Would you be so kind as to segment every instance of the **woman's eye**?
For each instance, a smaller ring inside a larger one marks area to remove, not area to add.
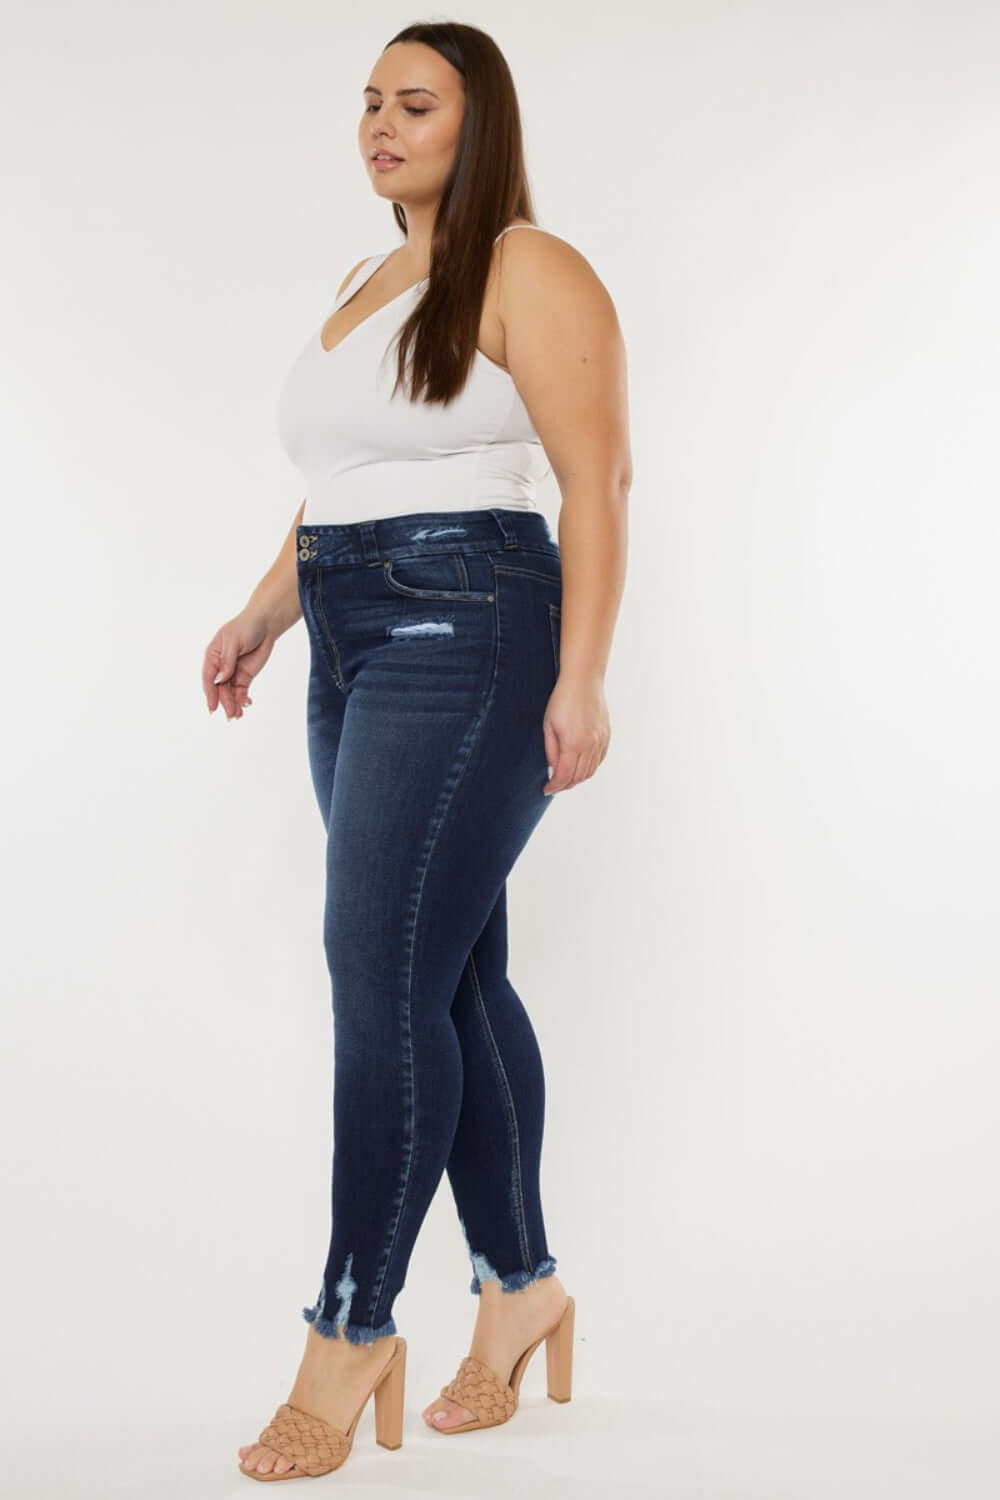
[[[416,115],[422,115],[430,112],[429,107],[420,108],[418,107],[405,106],[408,113]],[[364,111],[367,114],[380,107],[376,104],[369,104]]]

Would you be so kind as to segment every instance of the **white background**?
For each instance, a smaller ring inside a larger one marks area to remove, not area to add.
[[[370,1407],[338,1484],[377,1494],[651,1495],[713,1500],[897,1500],[991,1494],[997,1466],[998,656],[998,13],[990,3],[660,5],[470,4],[453,17],[492,32],[517,80],[538,221],[584,253],[615,299],[628,349],[634,466],[629,573],[607,684],[613,744],[595,778],[558,798],[510,879],[511,977],[532,1013],[548,1069],[543,1191],[550,1247],[577,1306],[573,1403],[546,1402],[542,1353],[530,1365],[512,1426],[445,1444],[419,1417],[466,1352],[477,1303],[446,1178],[428,1215],[394,1313],[409,1345],[405,1442],[398,1454],[375,1448]],[[389,207],[371,192],[355,141],[362,89],[385,41],[420,12],[301,3],[31,6],[5,3],[2,52],[5,801],[3,1401],[5,1493],[14,1496],[247,1495],[235,1458],[288,1396],[329,1235],[331,1024],[321,933],[323,836],[305,755],[306,634],[301,623],[281,639],[241,722],[207,715],[199,679],[204,646],[267,570],[303,496],[275,429],[279,380],[353,264],[399,243]]]

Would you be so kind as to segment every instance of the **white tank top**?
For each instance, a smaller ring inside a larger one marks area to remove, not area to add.
[[[547,457],[511,375],[477,348],[466,385],[447,407],[410,401],[404,389],[391,396],[396,373],[395,337],[426,285],[426,277],[372,313],[327,351],[321,343],[322,324],[296,357],[282,385],[278,405],[278,434],[292,462],[302,471],[308,492],[301,524],[340,524],[408,513],[489,508],[536,510],[535,485],[550,471]],[[366,259],[336,299],[334,311],[355,293],[392,252]],[[496,239],[513,229],[541,226],[509,225]]]

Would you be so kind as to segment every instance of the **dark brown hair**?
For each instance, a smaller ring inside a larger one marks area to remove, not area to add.
[[[515,87],[506,59],[490,36],[474,26],[451,22],[409,24],[387,43],[414,41],[432,47],[462,75],[465,89],[465,109],[453,167],[442,191],[433,232],[428,286],[398,334],[397,371],[393,394],[406,385],[407,361],[412,348],[409,399],[446,404],[463,389],[474,359],[494,238],[515,216],[534,223],[534,212],[525,169],[520,114]],[[399,203],[393,203],[394,218],[405,236],[407,232],[405,211]]]

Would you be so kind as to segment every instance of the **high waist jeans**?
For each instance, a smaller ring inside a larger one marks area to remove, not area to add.
[[[328,840],[323,935],[332,988],[334,1056],[331,1242],[316,1303],[302,1312],[319,1333],[363,1344],[398,1331],[392,1314],[419,1228],[446,1169],[473,1270],[470,1291],[495,1278],[509,1292],[556,1270],[546,1243],[539,1184],[544,1108],[543,1064],[531,1022],[508,976],[506,877],[550,802],[542,719],[558,673],[561,588],[560,552],[541,513],[483,509],[412,514],[340,525],[297,527],[299,594],[311,648],[307,719],[309,765]]]

